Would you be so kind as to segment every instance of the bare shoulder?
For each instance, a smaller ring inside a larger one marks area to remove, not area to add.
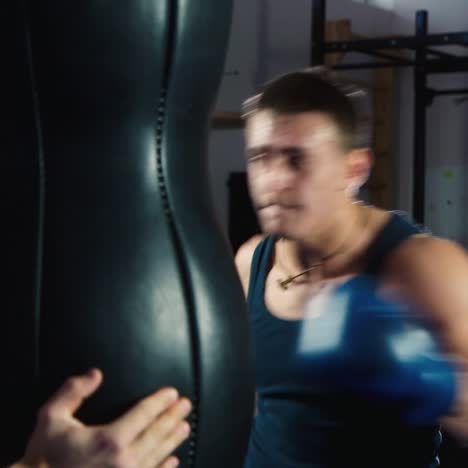
[[[392,254],[389,260],[389,269],[395,273],[410,275],[416,273],[435,274],[439,275],[459,272],[464,273],[468,271],[468,257],[465,249],[456,243],[449,240],[428,235],[422,234],[412,236],[395,250]]]
[[[250,275],[250,271],[252,259],[255,250],[259,243],[263,240],[264,236],[259,234],[254,236],[244,243],[238,250],[235,256],[235,262],[236,266],[245,294],[247,295],[248,288]]]
[[[235,262],[238,269],[242,271],[250,267],[251,261],[255,250],[259,243],[263,240],[264,236],[259,234],[252,237],[242,245],[238,250],[235,256]]]
[[[387,264],[386,273],[391,285],[396,287],[403,295],[421,306],[429,318],[446,328],[450,328],[453,336],[460,335],[461,329],[459,324],[464,323],[463,337],[457,341],[468,340],[468,256],[464,248],[452,241],[426,235],[415,235],[406,241],[393,252]]]

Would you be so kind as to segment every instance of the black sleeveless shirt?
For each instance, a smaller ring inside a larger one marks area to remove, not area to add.
[[[369,417],[370,411],[366,411],[366,400],[358,401],[335,396],[332,391],[321,385],[305,385],[291,370],[291,359],[296,351],[296,344],[303,320],[285,320],[272,315],[267,309],[264,301],[265,283],[269,271],[272,252],[276,239],[269,235],[256,247],[252,262],[248,298],[255,346],[258,402],[245,468],[333,468],[338,467],[407,468],[434,468],[438,466],[437,452],[441,439],[438,425],[411,427],[396,423],[377,413]],[[391,218],[368,248],[365,274],[378,277],[388,255],[411,235],[422,232],[419,228],[412,224],[401,213],[392,213]]]

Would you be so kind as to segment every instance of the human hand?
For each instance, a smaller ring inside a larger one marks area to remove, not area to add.
[[[185,398],[180,398],[176,390],[172,388],[164,388],[138,402],[123,415],[109,424],[97,426],[86,426],[73,416],[84,400],[94,393],[102,382],[102,373],[96,368],[85,374],[69,378],[64,384],[43,406],[39,411],[36,426],[30,439],[23,459],[11,468],[31,467],[70,468],[119,467],[132,468],[172,468],[178,465],[178,459],[170,454],[188,437],[190,430],[189,424],[184,419],[191,411],[191,403]]]

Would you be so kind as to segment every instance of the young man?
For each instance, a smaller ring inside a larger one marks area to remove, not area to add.
[[[317,364],[312,361],[299,371],[291,366],[298,354],[298,341],[306,320],[311,320],[306,310],[326,320],[331,311],[322,309],[329,291],[364,275],[374,277],[379,287],[415,304],[435,330],[446,351],[459,358],[468,358],[468,262],[464,251],[453,243],[424,234],[401,216],[358,202],[356,194],[367,179],[372,163],[368,137],[368,119],[362,116],[364,92],[338,84],[322,67],[287,74],[267,84],[260,94],[247,101],[245,107],[247,167],[250,194],[265,236],[255,236],[241,247],[236,256],[236,263],[250,308],[257,364],[257,413],[246,464],[247,468],[358,467],[422,467],[439,466],[435,454],[441,438],[436,421],[415,426],[401,422],[364,393],[348,399],[335,383],[359,379],[347,367],[340,368],[332,386],[304,375]],[[450,402],[452,411],[456,407],[457,418],[446,422],[466,435],[466,393],[458,386],[457,399]],[[331,355],[344,352],[338,345]],[[326,375],[326,361],[322,369]]]
[[[121,417],[107,425],[93,427],[85,426],[73,416],[84,400],[97,390],[102,381],[102,375],[99,370],[94,369],[84,375],[70,378],[40,410],[36,427],[30,439],[23,459],[10,468],[97,468],[108,467],[175,468],[178,464],[178,459],[170,454],[188,437],[190,430],[188,423],[184,420],[190,412],[191,404],[186,398],[181,398],[175,389],[168,388],[162,389],[142,400]]]

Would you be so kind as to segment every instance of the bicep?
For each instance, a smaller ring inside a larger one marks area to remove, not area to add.
[[[418,247],[408,251],[409,258],[402,262],[400,272],[400,284],[404,291],[404,295],[421,307],[422,312],[429,321],[433,323],[435,331],[442,340],[442,344],[449,353],[453,353],[462,358],[468,359],[468,258],[463,250],[453,243],[439,239],[434,239],[429,242],[425,241],[426,246]]]

